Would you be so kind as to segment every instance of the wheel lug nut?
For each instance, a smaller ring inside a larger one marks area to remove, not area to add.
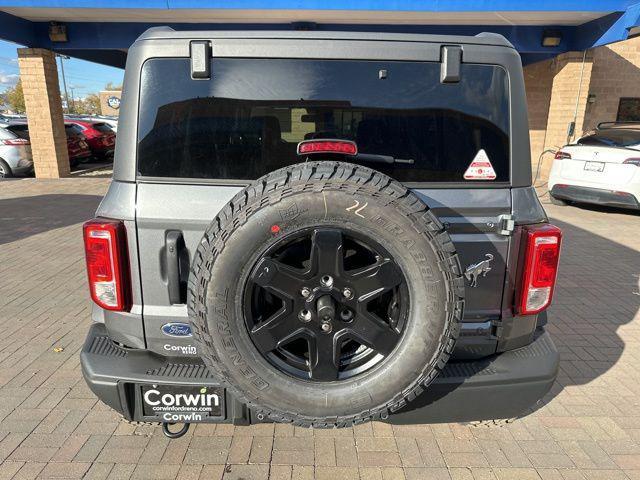
[[[343,296],[348,299],[350,299],[353,297],[354,293],[352,289],[347,287],[345,287],[342,292]]]
[[[311,290],[307,287],[303,287],[300,292],[301,296],[305,298],[306,298],[311,294]]]
[[[346,308],[344,308],[340,313],[340,317],[342,321],[346,322],[350,322],[353,318],[354,317],[353,313],[350,309]]]
[[[306,323],[310,321],[312,317],[311,312],[308,310],[304,309],[300,311],[298,315],[299,320]]]
[[[333,284],[333,278],[329,275],[325,275],[321,278],[320,282],[323,286],[327,287],[331,287]]]

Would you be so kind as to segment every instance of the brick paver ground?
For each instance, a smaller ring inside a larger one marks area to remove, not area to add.
[[[79,224],[92,215],[108,184],[108,179],[82,178],[57,181],[15,180],[0,183],[0,438],[0,479],[83,477],[93,479],[313,479],[478,479],[597,480],[629,478],[640,479],[640,253],[640,216],[612,210],[546,206],[552,219],[565,230],[565,241],[559,286],[548,326],[562,354],[560,379],[539,410],[502,428],[482,428],[456,424],[393,427],[373,422],[352,429],[315,431],[265,423],[254,427],[198,426],[181,439],[169,442],[156,427],[129,425],[95,399],[81,378],[78,354],[89,325],[89,303],[86,286]]]

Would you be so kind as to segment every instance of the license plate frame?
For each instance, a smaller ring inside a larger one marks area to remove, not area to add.
[[[585,161],[584,170],[587,171],[599,173],[603,172],[605,167],[605,162],[595,161]]]
[[[197,423],[218,422],[226,418],[225,397],[225,389],[219,386],[207,385],[154,384],[143,383],[137,385],[140,396],[140,412],[145,420],[155,419],[156,421],[174,423]]]

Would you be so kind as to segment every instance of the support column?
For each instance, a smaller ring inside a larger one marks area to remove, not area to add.
[[[583,52],[568,52],[557,57],[554,61],[554,69],[555,73],[553,78],[544,146],[548,148],[559,148],[583,134],[586,107],[590,87],[593,62],[591,53],[587,52],[586,58]],[[551,166],[551,161],[547,160],[542,166],[539,179],[547,180]],[[573,136],[568,139],[568,126],[575,120],[575,127]]]
[[[26,110],[29,127],[29,132],[36,177],[41,178],[57,178],[69,176],[70,171],[67,144],[57,70],[55,53],[45,49],[19,48],[18,57]]]

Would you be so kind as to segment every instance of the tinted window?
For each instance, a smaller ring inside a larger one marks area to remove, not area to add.
[[[94,123],[92,126],[94,129],[102,133],[108,134],[113,133],[113,130],[107,124],[103,123]]]
[[[79,125],[75,124],[65,124],[65,129],[67,136],[73,136],[82,135],[83,130]]]
[[[412,160],[412,164],[389,165],[349,159],[376,168],[401,181],[463,181],[463,173],[481,149],[485,150],[497,173],[497,181],[509,180],[509,151],[508,80],[505,70],[495,66],[463,64],[460,83],[441,84],[439,63],[265,59],[215,59],[212,63],[212,80],[191,80],[188,59],[153,59],[146,62],[142,70],[138,155],[138,171],[145,176],[204,178],[249,180],[284,166],[305,160],[295,154],[298,141],[316,138],[336,138],[354,140],[362,154],[377,154]]]
[[[578,145],[600,146],[623,147],[630,147],[640,144],[640,130],[624,129],[612,128],[614,129],[606,129],[597,131],[578,140]]]
[[[9,130],[18,136],[18,137],[29,140],[29,136],[28,125],[24,124],[17,124],[13,125],[10,125],[6,128]]]

